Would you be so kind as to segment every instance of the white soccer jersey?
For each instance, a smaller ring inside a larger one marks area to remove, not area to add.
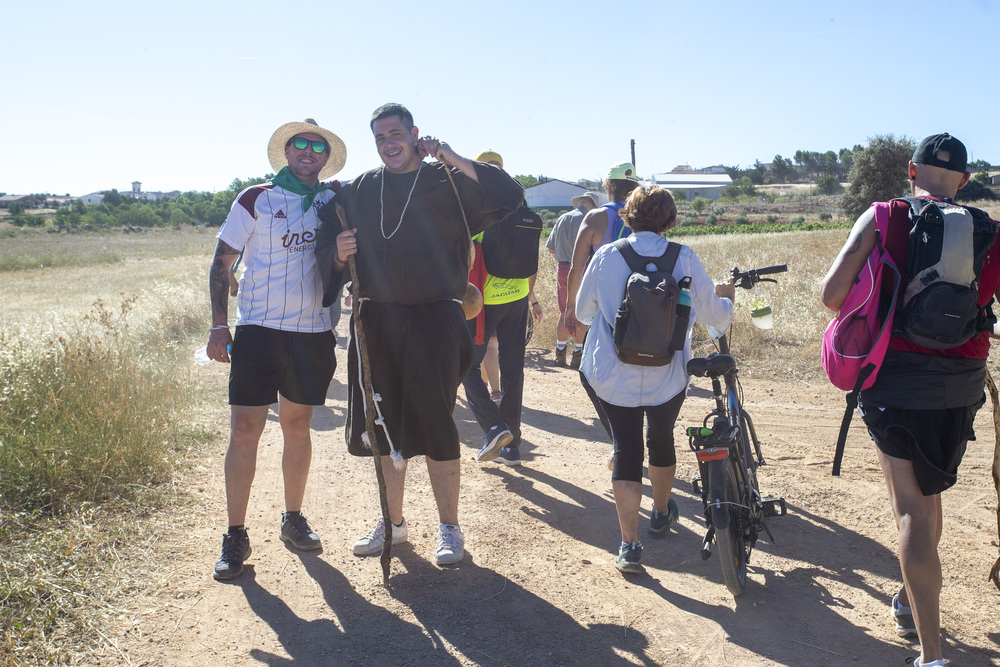
[[[329,310],[322,307],[323,288],[314,253],[316,231],[319,225],[317,214],[320,207],[332,198],[340,184],[335,182],[335,187],[317,194],[310,209],[302,212],[303,197],[272,184],[254,185],[240,193],[216,237],[236,249],[243,249],[243,271],[237,298],[237,325],[257,325],[274,329],[299,332],[319,332],[332,330]]]

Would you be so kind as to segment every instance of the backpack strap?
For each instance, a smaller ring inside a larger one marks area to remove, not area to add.
[[[654,263],[660,272],[672,273],[678,259],[681,246],[674,242],[670,242],[662,255],[657,257],[648,257],[640,255],[633,249],[627,238],[617,239],[613,244],[626,261],[632,272],[647,272],[646,266],[650,263]]]
[[[832,472],[833,476],[839,476],[846,445],[846,441],[853,414],[857,407],[861,389],[869,377],[876,369],[875,364],[869,363],[860,370],[859,375],[854,387],[846,396],[846,408],[837,440]],[[872,205],[875,209],[875,248],[885,253],[883,244],[888,230],[890,211],[888,202],[878,202]]]

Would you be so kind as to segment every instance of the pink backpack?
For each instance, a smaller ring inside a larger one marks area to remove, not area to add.
[[[900,272],[884,246],[889,224],[889,204],[884,202],[874,203],[876,230],[875,246],[843,303],[837,316],[828,326],[824,335],[821,353],[823,367],[832,383],[847,392],[847,407],[838,440],[833,469],[833,475],[839,475],[848,428],[854,411],[857,407],[859,392],[873,385],[887,350],[901,277]],[[883,271],[888,271],[886,279],[892,281],[891,297],[888,304],[881,303]]]

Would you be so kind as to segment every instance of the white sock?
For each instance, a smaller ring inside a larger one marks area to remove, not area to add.
[[[566,348],[568,341],[566,340],[557,340],[556,350],[563,350]]]
[[[578,343],[576,344],[575,345],[575,351],[582,351],[585,345]]]

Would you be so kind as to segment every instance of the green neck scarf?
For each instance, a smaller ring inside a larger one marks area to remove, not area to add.
[[[315,196],[319,193],[332,187],[332,183],[319,183],[315,187],[306,184],[294,177],[286,166],[281,169],[271,180],[273,184],[298,195],[303,196],[302,210],[305,212],[311,207]]]

